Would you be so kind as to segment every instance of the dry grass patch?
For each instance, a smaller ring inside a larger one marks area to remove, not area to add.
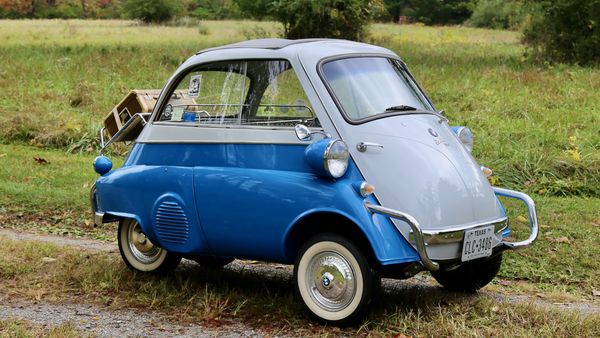
[[[211,326],[221,326],[238,320],[269,333],[289,333],[301,335],[339,335],[388,336],[400,333],[413,336],[600,336],[600,316],[556,311],[523,304],[510,304],[482,296],[448,293],[437,287],[410,285],[398,288],[387,288],[373,307],[373,312],[361,326],[343,329],[318,325],[306,320],[297,301],[292,296],[289,278],[276,277],[250,270],[207,270],[191,264],[184,264],[174,274],[167,276],[149,276],[129,271],[115,254],[95,253],[34,242],[19,242],[0,238],[0,290],[9,296],[52,302],[90,302],[113,308],[143,308],[163,312],[167,318],[178,321],[199,323]]]
[[[0,320],[0,337],[4,338],[13,337],[17,338],[34,337],[60,338],[81,337],[82,335],[75,327],[73,323],[69,323],[53,326],[40,325],[21,319],[9,319],[5,320]]]

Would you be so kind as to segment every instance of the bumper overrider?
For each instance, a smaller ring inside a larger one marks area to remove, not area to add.
[[[416,248],[422,264],[425,268],[431,271],[435,271],[439,269],[439,263],[432,260],[429,256],[426,249],[427,245],[434,245],[444,243],[462,243],[465,230],[475,228],[481,225],[474,225],[467,228],[455,228],[450,230],[438,231],[433,231],[423,230],[416,219],[407,213],[366,202],[365,206],[370,212],[380,214],[406,222],[410,226],[412,234],[411,241]],[[517,199],[524,203],[528,209],[528,213],[530,232],[529,237],[525,240],[517,242],[508,242],[503,240],[496,246],[496,250],[509,250],[523,248],[532,244],[537,238],[539,229],[535,205],[534,201],[525,193],[497,187],[493,187],[495,194],[498,196]],[[502,218],[495,221],[486,223],[486,225],[494,225],[494,229],[496,233],[501,232],[508,227],[508,218]]]
[[[104,213],[98,211],[98,205],[96,196],[97,194],[96,184],[94,183],[91,188],[90,191],[90,203],[92,211],[93,220],[94,226],[101,226],[104,222]]]

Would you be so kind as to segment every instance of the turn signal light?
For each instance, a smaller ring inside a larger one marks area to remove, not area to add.
[[[484,166],[482,166],[480,167],[482,172],[486,178],[490,177],[493,173],[492,169],[489,168]]]

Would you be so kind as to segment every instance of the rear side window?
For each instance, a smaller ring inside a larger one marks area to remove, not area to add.
[[[196,125],[225,126],[229,125],[248,126],[292,126],[299,123],[304,123],[310,126],[320,126],[296,74],[287,60],[253,60],[251,61],[230,61],[207,64],[191,71],[180,80],[169,101],[157,117],[157,121],[187,125]]]

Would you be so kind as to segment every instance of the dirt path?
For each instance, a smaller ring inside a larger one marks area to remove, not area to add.
[[[0,318],[22,318],[38,324],[57,325],[71,321],[84,333],[101,336],[194,336],[198,337],[215,336],[261,336],[265,334],[241,323],[236,323],[218,328],[209,328],[195,324],[186,325],[168,322],[161,318],[159,313],[150,311],[128,310],[111,310],[92,305],[70,304],[55,304],[35,303],[0,298]],[[15,240],[46,242],[61,246],[79,247],[86,250],[118,253],[117,244],[87,239],[69,238],[58,236],[26,233],[13,230],[0,228],[0,236]],[[483,290],[472,297],[485,296],[501,301],[530,303],[543,308],[576,311],[584,315],[600,314],[600,305],[593,303],[553,303],[537,297],[528,295],[507,295]],[[225,267],[233,271],[257,273],[273,279],[288,281],[292,279],[292,267],[286,265],[237,260]],[[436,285],[428,274],[420,274],[407,281],[384,280],[383,285],[384,291],[397,292],[409,291],[427,294],[444,292]],[[470,296],[458,295],[465,298]]]
[[[235,324],[220,328],[210,328],[194,324],[186,325],[167,321],[161,318],[161,314],[150,311],[126,310],[114,310],[102,309],[93,305],[69,304],[57,304],[35,303],[26,301],[5,299],[0,298],[0,319],[22,319],[42,326],[59,326],[70,322],[74,325],[82,336],[117,337],[249,337],[262,336],[261,332],[240,324]]]

